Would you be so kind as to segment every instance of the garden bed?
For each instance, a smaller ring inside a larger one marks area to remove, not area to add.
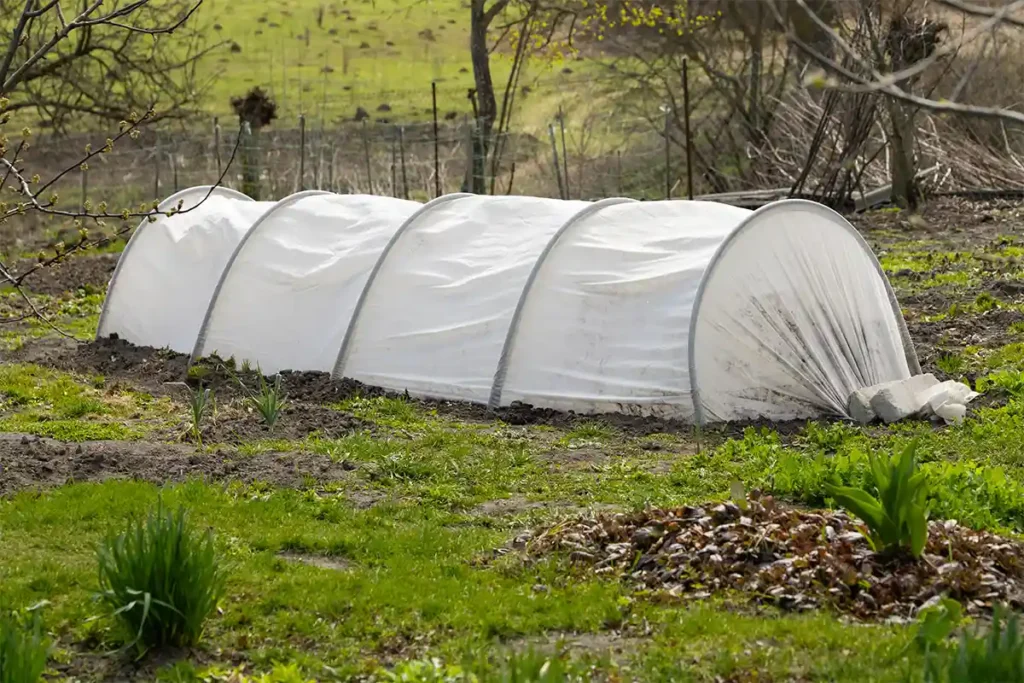
[[[904,623],[912,621],[920,611],[947,596],[961,602],[969,615],[989,614],[996,603],[1024,607],[1024,544],[995,534],[968,529],[952,521],[930,521],[924,554],[918,560],[907,555],[885,556],[870,549],[863,524],[842,511],[807,511],[776,502],[771,496],[753,496],[738,506],[735,502],[603,515],[569,521],[536,532],[525,544],[527,554],[534,558],[554,552],[567,552],[570,560],[597,574],[618,577],[638,590],[684,599],[704,599],[713,595],[738,594],[756,603],[767,603],[798,612],[826,607],[857,618]]]

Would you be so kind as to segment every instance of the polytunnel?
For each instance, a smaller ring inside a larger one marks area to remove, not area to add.
[[[163,213],[179,207],[182,212],[171,215],[156,215],[154,223],[144,219],[128,241],[111,278],[97,328],[97,337],[105,337],[114,334],[138,346],[166,347],[183,354],[191,351],[213,290],[236,246],[260,214],[273,206],[275,202],[255,202],[244,194],[222,187],[199,186],[175,193],[159,204],[157,209]]]
[[[212,354],[260,367],[265,374],[287,369],[331,371],[356,303],[382,250],[402,223],[423,205],[413,201],[369,195],[342,195],[307,190],[278,201],[252,225],[231,256],[214,291],[192,353],[193,360]]]
[[[316,370],[420,397],[478,402],[497,408],[517,403],[582,413],[618,412],[699,422],[846,415],[846,398],[856,389],[921,371],[892,289],[868,245],[845,219],[824,206],[800,200],[779,201],[755,212],[705,201],[640,202],[619,198],[588,202],[505,196],[446,195],[424,205],[391,198],[306,192],[227,220],[250,221],[229,249],[212,249],[207,263],[188,238],[143,241],[136,232],[117,269],[144,281],[147,264],[164,260],[187,280],[193,267],[203,275],[185,288],[191,295],[169,312],[121,292],[125,279],[115,271],[98,336],[117,333],[131,341],[193,352],[193,360],[212,354],[258,364],[264,372]],[[198,207],[178,230],[204,235],[247,201],[226,193],[225,201]],[[163,270],[161,283],[145,285],[157,304],[168,295]],[[171,336],[176,320],[191,325]],[[163,220],[142,227],[166,230]]]

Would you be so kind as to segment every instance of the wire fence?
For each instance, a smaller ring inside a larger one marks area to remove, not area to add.
[[[86,170],[74,168],[55,187],[64,205],[107,202],[108,206],[135,206],[164,198],[183,188],[213,183],[224,174],[223,184],[260,199],[271,200],[305,189],[394,196],[423,201],[456,191],[589,199],[615,195],[658,200],[685,187],[686,161],[663,132],[644,120],[618,121],[611,128],[598,132],[588,123],[571,124],[557,119],[543,135],[516,131],[492,136],[486,156],[482,155],[479,128],[472,119],[439,122],[381,123],[366,120],[328,127],[323,122],[299,117],[294,126],[251,132],[211,121],[206,132],[145,131],[134,141],[125,140],[113,151],[95,157]],[[32,170],[46,176],[76,165],[88,143],[97,146],[96,137],[83,134],[36,141],[30,162]]]

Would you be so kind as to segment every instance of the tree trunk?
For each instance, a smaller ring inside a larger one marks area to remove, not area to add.
[[[259,160],[259,148],[257,138],[259,131],[259,126],[252,126],[248,121],[242,121],[242,142],[241,147],[242,155],[242,173],[243,179],[242,192],[258,202],[261,198],[261,184],[260,180],[261,172]]]
[[[757,3],[754,10],[754,21],[749,39],[750,47],[750,61],[748,117],[753,134],[751,138],[759,145],[764,141],[765,133],[763,129],[763,123],[761,108],[762,97],[761,92],[763,61],[763,36],[764,26],[762,5]]]
[[[486,162],[492,143],[492,134],[497,116],[497,105],[490,67],[487,37],[489,25],[494,16],[494,6],[491,11],[485,10],[485,0],[471,0],[471,13],[470,50],[476,90],[477,114],[476,133],[473,137],[473,158],[470,189],[481,192],[485,187],[485,174]]]
[[[892,156],[891,170],[892,196],[900,207],[913,212],[917,211],[921,202],[921,193],[916,179],[917,167],[915,158],[916,134],[913,109],[891,99],[889,105],[892,134],[890,145]]]

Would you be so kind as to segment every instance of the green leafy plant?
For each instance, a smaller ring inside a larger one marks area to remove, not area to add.
[[[269,383],[257,366],[257,373],[260,385],[258,393],[250,391],[236,376],[236,381],[246,394],[249,401],[260,414],[268,428],[272,430],[279,418],[285,404],[280,375],[275,376],[273,384]]]
[[[216,408],[214,392],[210,389],[201,387],[194,388],[184,384],[188,394],[188,403],[190,411],[190,424],[188,430],[192,435],[198,445],[202,448],[202,425],[208,413],[212,413]]]
[[[926,493],[926,475],[916,469],[915,455],[918,443],[915,439],[899,454],[887,460],[873,454],[869,455],[871,478],[878,497],[861,488],[825,484],[826,492],[840,504],[865,522],[869,531],[868,540],[876,552],[889,553],[907,550],[915,557],[920,557],[926,544],[928,512],[925,501]]]
[[[966,360],[962,355],[954,353],[944,353],[935,360],[936,367],[948,375],[953,376],[958,376],[962,374],[966,367]]]
[[[193,645],[201,639],[205,621],[215,608],[224,591],[225,579],[210,531],[200,532],[187,520],[184,510],[170,511],[160,502],[144,519],[132,520],[123,532],[109,534],[99,546],[98,555],[100,598],[121,622],[132,638],[126,647],[136,645],[141,649],[170,645],[178,646]]]
[[[1024,373],[1012,370],[1001,370],[989,374],[983,377],[978,378],[976,385],[978,392],[988,392],[993,391],[1003,393],[1011,397],[1019,397],[1024,395]]]
[[[910,646],[917,646],[922,653],[927,654],[943,647],[954,630],[963,620],[962,607],[958,601],[948,598],[944,598],[937,603],[921,611],[918,617],[918,622],[913,641]]]
[[[1024,641],[1017,616],[1009,616],[1004,606],[997,606],[994,610],[992,623],[986,635],[979,630],[970,633],[964,632],[955,646],[930,650],[926,658],[924,680],[929,683],[1024,683]]]
[[[38,612],[34,608],[21,612],[13,612],[5,610],[0,614],[0,683],[34,683],[40,680],[47,663],[49,648],[49,643],[44,633]]]
[[[189,366],[187,373],[187,377],[192,380],[200,380],[206,377],[210,374],[210,370],[207,366],[196,364]]]

